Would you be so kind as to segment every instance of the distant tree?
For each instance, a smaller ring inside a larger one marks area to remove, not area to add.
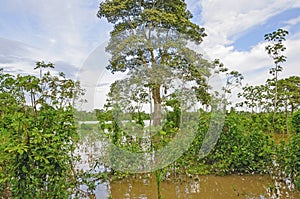
[[[288,31],[283,29],[278,29],[278,30],[271,33],[265,34],[265,40],[270,43],[264,48],[267,52],[272,58],[274,62],[275,66],[274,67],[270,69],[270,74],[272,74],[274,78],[267,81],[269,81],[273,83],[274,91],[274,98],[273,102],[274,106],[274,112],[272,121],[274,125],[274,123],[277,109],[278,93],[278,80],[279,72],[282,72],[283,68],[281,64],[285,62],[287,57],[286,56],[282,54],[286,49],[282,42],[286,40],[285,38],[288,34]]]
[[[225,110],[227,105],[231,104],[230,99],[232,91],[236,88],[242,85],[242,82],[244,78],[242,74],[240,72],[236,71],[235,70],[231,71],[226,67],[225,68],[224,64],[219,61],[219,59],[217,59],[213,61],[213,62],[215,70],[215,73],[225,76],[225,83],[223,87],[222,86],[223,95],[222,93],[223,104],[225,105],[224,108]]]
[[[264,85],[251,86],[253,85],[248,85],[242,88],[243,92],[242,93],[238,93],[238,97],[245,99],[242,102],[237,104],[237,106],[245,107],[250,109],[253,114],[254,111],[259,112],[270,112],[270,107],[271,109],[272,104],[270,101],[268,86],[263,84]]]
[[[278,82],[279,100],[282,104],[283,103],[287,110],[291,111],[291,114],[293,114],[295,110],[299,109],[300,107],[300,77],[298,76],[291,76],[289,77],[284,79],[280,79]]]
[[[298,109],[300,106],[300,77],[298,76],[291,76],[291,77],[283,79],[278,80],[278,106],[283,108],[283,110],[285,114],[286,127],[286,131],[289,132],[288,118],[289,112],[293,115],[294,111]]]
[[[295,110],[298,110],[300,106],[300,77],[296,76],[292,76],[284,79],[278,79],[277,86],[277,111],[285,114],[285,128],[288,133],[289,130],[289,116],[292,116]],[[266,84],[254,86],[247,86],[243,87],[243,92],[238,93],[238,97],[245,100],[237,104],[237,106],[242,106],[250,109],[252,113],[256,110],[258,112],[264,112],[268,113],[272,112],[273,104],[272,102],[274,98],[274,94],[273,90],[274,82],[272,81],[267,81]],[[283,129],[282,125],[278,125]]]

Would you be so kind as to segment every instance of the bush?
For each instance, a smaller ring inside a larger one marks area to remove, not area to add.
[[[42,73],[42,68],[53,68],[52,64],[46,64],[38,61],[36,69],[40,69],[40,77],[19,75],[15,76],[6,74],[0,68],[0,138],[1,142],[0,149],[0,198],[68,198],[73,194],[78,186],[77,181],[78,176],[75,172],[73,168],[75,160],[72,154],[73,153],[78,136],[73,115],[74,111],[72,106],[73,99],[80,90],[79,85],[71,79],[66,79],[62,72],[57,76],[53,76],[50,72]]]
[[[298,111],[294,113],[292,120],[293,127],[296,133],[300,133],[300,110],[298,110]]]
[[[234,113],[230,113],[226,118],[223,131],[214,150],[212,152],[207,158],[206,156],[206,161],[212,164],[216,172],[227,173],[253,173],[251,172],[260,173],[264,173],[269,167],[272,163],[272,161],[274,146],[273,142],[270,138],[270,136],[260,131],[254,131],[246,133],[244,131],[243,124],[239,120],[239,116]]]
[[[282,142],[278,148],[277,155],[278,159],[277,160],[281,168],[281,170],[285,171],[286,174],[290,176],[293,182],[296,186],[299,191],[300,191],[300,180],[299,176],[300,172],[300,135],[299,133],[291,136],[290,141],[287,143]]]

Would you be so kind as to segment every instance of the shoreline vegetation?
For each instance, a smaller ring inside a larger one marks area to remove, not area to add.
[[[281,28],[263,36],[267,43],[265,50],[274,63],[269,72],[270,77],[261,85],[247,85],[242,87],[243,75],[238,71],[231,71],[219,59],[208,60],[200,53],[198,48],[207,35],[204,28],[192,22],[192,14],[183,0],[161,1],[142,0],[138,1],[105,0],[100,3],[97,17],[113,24],[113,29],[110,33],[110,39],[105,49],[110,55],[106,69],[112,73],[119,72],[127,73],[126,77],[111,84],[104,106],[91,112],[77,110],[76,103],[82,105],[85,101],[85,91],[78,82],[68,78],[63,72],[56,71],[53,64],[40,61],[35,63],[33,75],[23,74],[11,74],[0,67],[0,198],[40,199],[47,198],[95,198],[97,184],[109,182],[113,184],[125,179],[131,180],[135,177],[145,176],[155,182],[155,198],[163,199],[167,179],[179,180],[181,175],[194,180],[201,180],[197,176],[217,175],[222,177],[238,175],[248,176],[270,175],[275,184],[267,185],[273,198],[280,198],[280,189],[291,188],[290,192],[300,195],[300,76],[280,77],[286,59],[284,43],[289,32]],[[236,88],[241,88],[241,92],[236,95],[242,102],[234,104],[230,100]],[[97,148],[101,151],[94,154],[86,153],[92,148]],[[149,107],[150,114],[145,113],[144,106]],[[240,188],[233,184],[231,189],[235,191]],[[214,82],[219,83],[220,88],[214,88]],[[97,121],[92,124],[77,121]],[[136,175],[140,172],[147,172],[142,175]]]
[[[216,145],[210,153],[205,158],[198,158],[197,154],[204,136],[207,130],[209,122],[202,119],[204,118],[209,118],[209,113],[202,112],[200,117],[202,118],[198,128],[197,135],[189,149],[178,159],[167,167],[159,170],[161,182],[167,180],[170,176],[174,178],[184,175],[192,177],[198,175],[202,176],[209,175],[225,176],[238,175],[242,176],[261,175],[266,175],[270,177],[285,186],[290,182],[289,189],[297,195],[297,188],[299,192],[299,167],[296,165],[299,164],[299,134],[294,130],[288,133],[284,132],[272,132],[272,126],[260,125],[262,120],[271,121],[273,114],[261,113],[239,112],[232,110],[226,113],[225,123],[220,137]],[[101,174],[96,175],[98,180],[110,183],[124,179],[131,178],[136,178],[138,175],[125,172],[115,171],[108,165]],[[107,123],[99,121],[99,124],[81,124],[80,134],[88,136],[91,131],[100,133],[103,128],[107,130],[105,136],[112,132],[112,122]],[[131,145],[135,145],[134,140],[132,143],[120,144],[126,149],[132,149]],[[298,117],[299,111],[288,120],[292,123],[294,117]],[[155,172],[151,174],[151,172],[144,176],[150,175],[156,176]],[[106,164],[100,160],[98,164]],[[274,194],[277,189],[273,187]],[[122,136],[118,138],[122,140]]]
[[[134,179],[158,179],[161,181],[156,185],[161,187],[161,183],[180,181],[181,177],[193,180],[201,179],[206,176],[233,176],[259,176],[271,179],[271,183],[266,187],[267,193],[260,194],[268,194],[274,198],[297,197],[299,194],[299,171],[297,165],[299,161],[299,134],[290,132],[290,134],[279,132],[275,133],[270,131],[267,133],[263,133],[258,128],[267,128],[249,121],[254,118],[257,120],[256,116],[251,118],[251,113],[237,112],[232,110],[227,112],[222,134],[217,144],[213,150],[208,156],[198,160],[195,154],[195,148],[200,141],[195,139],[189,150],[173,163],[166,167],[159,170],[159,176],[154,172],[142,174],[131,174],[127,172],[115,171],[109,166],[105,167],[105,163],[98,159],[101,152],[96,153],[97,165],[104,165],[101,173],[95,174],[95,179],[94,184],[98,182],[112,184],[117,184],[127,179],[131,182]],[[97,138],[93,138],[93,134],[99,139],[99,134],[104,125],[96,124],[81,124],[80,133],[84,137],[92,136],[91,140],[97,140]],[[112,122],[105,123],[105,129],[111,129]],[[269,115],[269,121],[272,117],[272,114],[261,114],[260,118]],[[202,117],[206,118],[208,113],[202,113]],[[205,126],[199,126],[198,133],[201,132],[200,128],[205,128]],[[137,180],[138,186],[142,186],[142,182]],[[202,121],[203,124],[207,124],[207,121]],[[300,113],[296,112],[294,118]],[[289,119],[293,122],[293,117]],[[282,190],[285,186],[286,191]]]
[[[5,73],[1,70],[0,78],[1,88],[1,137],[2,141],[0,161],[1,197],[6,198],[22,196],[39,198],[44,197],[54,197],[63,198],[71,196],[82,197],[87,194],[93,194],[96,184],[102,182],[110,182],[130,177],[129,173],[115,170],[107,163],[113,160],[109,151],[104,151],[98,159],[92,161],[91,170],[87,171],[74,168],[80,161],[80,155],[73,153],[82,139],[89,137],[91,142],[105,138],[122,149],[134,152],[146,152],[141,139],[132,137],[123,131],[119,123],[114,120],[115,114],[110,110],[95,110],[89,113],[75,110],[71,105],[74,95],[82,94],[78,83],[65,78],[63,73],[58,74],[61,76],[51,75],[50,71],[42,72],[40,78],[33,76],[15,76]],[[158,186],[169,176],[217,175],[221,176],[234,175],[270,175],[280,182],[290,182],[295,193],[299,190],[300,136],[300,109],[293,112],[278,111],[275,119],[276,125],[272,124],[273,112],[261,112],[237,111],[232,107],[231,110],[227,110],[220,136],[216,144],[207,156],[199,159],[199,154],[204,137],[209,127],[209,122],[212,113],[200,110],[195,117],[196,112],[189,113],[190,118],[194,118],[197,125],[189,124],[197,127],[195,137],[189,147],[183,155],[166,167],[153,172]],[[155,129],[156,134],[148,140],[150,149],[158,149],[163,147],[174,138],[180,128],[177,119],[181,113],[176,101],[172,100],[165,112],[166,116],[160,127]],[[149,120],[150,115],[138,112],[122,115],[126,118],[131,117],[122,127],[141,127],[150,132],[144,120]],[[94,124],[77,123],[85,118],[95,118],[99,121]],[[92,170],[98,166],[103,165],[103,171],[99,172]],[[31,103],[25,103],[26,96],[30,96]],[[37,66],[47,68],[46,64],[41,62]],[[83,185],[88,187],[87,191],[81,190]],[[276,191],[276,186],[271,189]]]

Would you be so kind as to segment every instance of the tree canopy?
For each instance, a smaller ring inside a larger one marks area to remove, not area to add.
[[[106,50],[112,55],[110,63],[106,68],[113,73],[119,71],[123,72],[131,70],[131,75],[144,80],[139,82],[145,87],[151,89],[151,96],[154,102],[154,123],[159,124],[161,112],[162,94],[163,90],[166,94],[171,89],[172,79],[180,79],[185,82],[189,81],[194,83],[194,89],[201,90],[203,96],[202,101],[207,100],[207,84],[207,80],[210,75],[210,69],[212,66],[200,53],[190,47],[190,43],[200,44],[206,35],[203,28],[191,22],[192,15],[184,1],[180,0],[169,1],[129,0],[126,1],[115,0],[101,2],[97,17],[102,18],[106,18],[108,22],[114,24],[114,28],[111,34],[111,38]]]

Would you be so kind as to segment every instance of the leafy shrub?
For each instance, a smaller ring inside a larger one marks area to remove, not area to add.
[[[278,148],[277,155],[277,160],[282,170],[289,175],[299,191],[300,189],[300,180],[299,176],[300,172],[300,135],[299,133],[291,136],[290,141],[287,143],[282,142]]]
[[[73,168],[75,160],[72,154],[78,137],[74,121],[72,103],[74,98],[81,92],[79,84],[70,79],[66,79],[63,73],[53,76],[49,71],[43,74],[42,68],[53,68],[53,64],[47,64],[38,61],[36,69],[40,69],[40,77],[28,75],[24,76],[20,75],[15,76],[6,74],[0,69],[0,138],[1,142],[0,149],[0,197],[7,198],[69,198],[74,192],[77,182],[77,175]]]
[[[295,113],[294,114],[292,120],[293,127],[296,133],[300,133],[300,110],[299,110]]]
[[[267,171],[268,167],[272,164],[272,160],[274,145],[272,141],[268,135],[259,131],[254,131],[245,133],[241,122],[239,122],[239,117],[235,114],[229,114],[226,118],[223,131],[214,150],[212,152],[206,159],[206,162],[208,162],[212,165],[216,172],[227,173],[236,173],[234,172],[250,173],[255,172],[262,173]]]

